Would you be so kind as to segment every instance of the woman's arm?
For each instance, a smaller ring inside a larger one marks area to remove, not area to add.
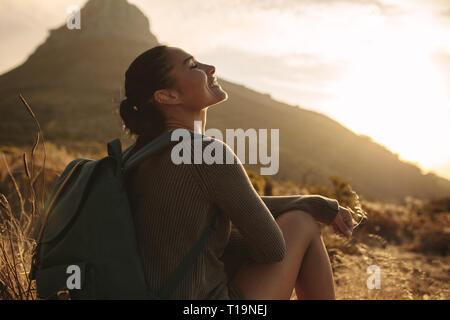
[[[285,212],[292,210],[300,210],[308,212],[318,221],[328,224],[333,222],[339,210],[339,205],[336,200],[317,195],[294,195],[292,196],[262,196],[261,198],[270,211],[273,217],[276,218]],[[222,257],[227,272],[232,279],[236,271],[249,256],[247,245],[240,231],[232,224],[229,242]]]
[[[309,213],[318,221],[328,225],[333,222],[339,211],[339,204],[337,200],[318,195],[292,195],[290,196],[262,196],[260,197],[268,208],[270,212],[275,219],[285,212],[293,210],[301,210]],[[242,236],[236,228],[232,227],[230,238],[229,246],[233,247],[235,251],[239,248],[243,248],[243,240]]]
[[[215,143],[216,148],[222,148],[222,157],[223,163],[201,164],[192,164],[193,169],[193,174],[198,181],[200,186],[223,213],[229,216],[232,223],[238,230],[247,249],[251,259],[257,262],[268,262],[279,261],[283,259],[286,253],[286,249],[283,235],[273,216],[254,188],[242,164],[239,159],[234,153],[229,146],[219,140],[211,139],[213,141],[202,141],[203,151],[210,144]],[[234,160],[232,164],[226,163],[227,158]]]

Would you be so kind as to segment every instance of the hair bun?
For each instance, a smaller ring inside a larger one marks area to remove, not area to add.
[[[120,115],[124,121],[125,125],[128,126],[132,125],[135,121],[135,111],[133,108],[134,106],[132,102],[128,99],[124,99],[120,104],[120,106],[119,111]]]
[[[126,111],[131,112],[138,111],[138,109],[135,102],[128,98],[125,98],[122,102],[120,107],[126,112]]]

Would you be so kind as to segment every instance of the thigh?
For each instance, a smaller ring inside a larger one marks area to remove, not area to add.
[[[245,261],[238,269],[232,281],[233,285],[239,287],[246,299],[282,299],[289,300],[296,282],[303,258],[315,233],[317,232],[317,225],[313,218],[307,213],[299,210],[295,210],[280,215],[276,220],[282,232],[286,243],[287,252],[285,257],[281,262],[267,263],[256,263],[249,260]]]

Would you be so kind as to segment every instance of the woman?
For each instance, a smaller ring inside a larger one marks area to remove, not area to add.
[[[330,262],[322,240],[316,220],[333,226],[336,232],[349,238],[353,227],[350,213],[339,205],[336,200],[315,196],[260,197],[253,187],[241,163],[231,149],[222,140],[210,139],[223,144],[224,154],[231,153],[235,160],[235,164],[187,164],[175,165],[171,160],[171,148],[167,148],[141,162],[129,181],[128,191],[133,213],[140,253],[143,262],[147,284],[151,290],[159,290],[215,215],[220,216],[217,228],[211,236],[206,248],[196,260],[193,267],[172,294],[173,299],[289,299],[294,288],[299,298],[308,299],[335,299],[334,286]],[[125,88],[127,98],[121,103],[120,114],[127,129],[138,137],[132,153],[136,151],[162,133],[172,129],[183,128],[203,135],[205,131],[207,108],[226,100],[228,95],[217,83],[214,66],[201,63],[182,49],[161,45],[153,48],[143,53],[133,61],[126,73]],[[194,128],[194,121],[202,121],[202,128]],[[212,141],[203,141],[204,148]]]

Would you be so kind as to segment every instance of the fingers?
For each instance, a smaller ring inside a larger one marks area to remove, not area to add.
[[[339,227],[337,225],[333,224],[331,226],[333,230],[334,233],[340,236],[347,238],[349,238],[349,236],[343,233]]]
[[[350,227],[345,223],[343,225],[343,231],[346,236],[351,237],[352,233],[352,227],[348,228]]]
[[[352,236],[353,226],[353,220],[351,214],[348,209],[345,208],[340,206],[338,214],[335,219],[332,223],[331,225],[333,229],[333,232],[346,238],[350,238]]]
[[[346,224],[351,231],[353,228],[353,220],[350,212],[347,211],[347,214],[343,216],[343,219]]]
[[[350,229],[345,225],[344,224],[343,230],[344,228],[343,232],[346,237],[350,238],[352,235],[352,230]]]
[[[350,237],[352,235],[353,227],[353,220],[350,211],[346,209],[345,208],[342,212],[341,217],[343,232]]]

